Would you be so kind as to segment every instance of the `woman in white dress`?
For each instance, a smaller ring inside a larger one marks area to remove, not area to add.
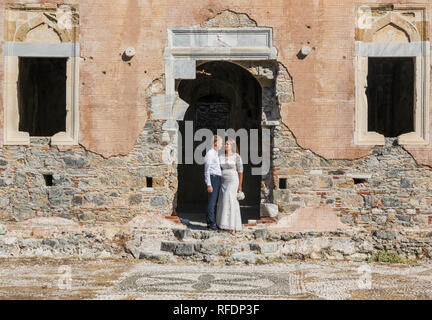
[[[242,191],[243,170],[243,166],[241,158],[237,150],[236,144],[234,140],[228,139],[225,144],[225,155],[220,156],[219,158],[222,171],[222,185],[220,191],[217,207],[216,221],[219,228],[223,230],[234,231],[238,231],[242,230],[242,224],[240,206],[237,197],[237,193]]]

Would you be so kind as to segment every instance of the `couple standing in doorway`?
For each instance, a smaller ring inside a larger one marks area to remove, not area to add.
[[[208,196],[207,221],[207,225],[209,229],[214,230],[240,231],[242,228],[242,223],[240,210],[240,206],[238,200],[244,198],[242,191],[243,173],[243,165],[234,140],[228,139],[225,143],[224,152],[220,152],[223,145],[223,139],[219,136],[215,135],[213,138],[213,148],[206,153],[205,160],[205,181],[207,186]]]

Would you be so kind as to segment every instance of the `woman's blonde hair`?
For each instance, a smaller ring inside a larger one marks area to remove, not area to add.
[[[239,154],[237,153],[239,153],[237,145],[234,139],[229,138],[228,140],[227,138],[227,142],[229,142],[231,146],[231,152]]]

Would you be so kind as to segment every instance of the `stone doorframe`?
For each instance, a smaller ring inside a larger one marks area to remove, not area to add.
[[[165,61],[165,95],[152,96],[151,107],[151,120],[165,120],[163,127],[165,140],[168,145],[165,150],[172,153],[170,159],[177,155],[177,133],[179,127],[177,121],[182,121],[189,105],[179,97],[176,87],[176,80],[195,79],[197,63],[212,61],[233,61],[241,65],[241,61],[277,61],[277,51],[273,44],[272,28],[257,27],[235,28],[203,28],[199,26],[192,27],[168,28],[168,45],[165,49],[164,55]],[[280,119],[272,116],[274,112],[266,113],[263,108],[261,127],[271,129],[280,124]],[[270,216],[269,212],[277,212],[277,206],[269,203],[261,205],[260,216]]]

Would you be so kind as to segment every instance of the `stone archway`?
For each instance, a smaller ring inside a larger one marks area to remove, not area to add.
[[[191,115],[187,114],[191,100],[187,101],[184,94],[180,94],[179,87],[182,82],[195,80],[201,73],[197,71],[197,67],[205,63],[216,62],[222,62],[235,65],[254,78],[259,84],[261,88],[261,97],[257,120],[262,132],[262,145],[264,157],[257,160],[259,167],[254,170],[260,177],[259,193],[255,200],[260,204],[257,216],[261,218],[267,217],[276,218],[278,214],[278,207],[274,201],[273,192],[275,185],[272,163],[274,159],[278,157],[274,152],[279,152],[274,143],[274,138],[281,119],[280,110],[281,106],[294,100],[294,95],[292,78],[285,67],[277,61],[277,50],[273,45],[273,36],[271,28],[259,27],[254,23],[240,28],[225,24],[220,21],[210,27],[203,28],[199,26],[175,28],[168,28],[168,44],[165,50],[165,93],[151,97],[151,120],[164,120],[162,127],[164,134],[164,150],[162,155],[164,163],[178,167],[177,156],[182,147],[179,143],[178,135],[181,122]],[[181,193],[176,179],[172,190],[174,194],[173,205],[173,212],[174,216],[181,208]],[[212,98],[202,94],[201,98],[206,98],[200,103],[208,103],[207,99]],[[204,179],[202,171],[202,190],[205,190]],[[225,93],[222,97],[230,90],[230,86],[225,86]],[[223,16],[232,16],[232,13],[227,13]],[[240,18],[239,23],[245,22]]]
[[[204,73],[198,73],[195,80],[183,80],[179,82],[177,90],[181,99],[188,103],[189,107],[186,112],[183,121],[179,121],[179,129],[182,140],[186,139],[185,132],[185,121],[192,121],[194,125],[194,132],[201,128],[207,128],[216,133],[217,129],[232,129],[236,131],[240,129],[245,129],[249,132],[253,129],[261,130],[262,96],[262,89],[259,82],[244,68],[234,63],[223,61],[214,61],[201,64],[196,68]],[[205,220],[207,201],[207,193],[204,181],[204,166],[197,164],[178,164],[178,184],[177,215],[198,221]],[[261,176],[251,175],[252,164],[249,160],[244,164],[244,181],[243,188],[247,198],[241,202],[242,217],[245,224],[250,219],[259,219]],[[184,147],[178,150],[184,160]],[[185,146],[185,140],[178,145]],[[195,147],[201,142],[195,142]]]

